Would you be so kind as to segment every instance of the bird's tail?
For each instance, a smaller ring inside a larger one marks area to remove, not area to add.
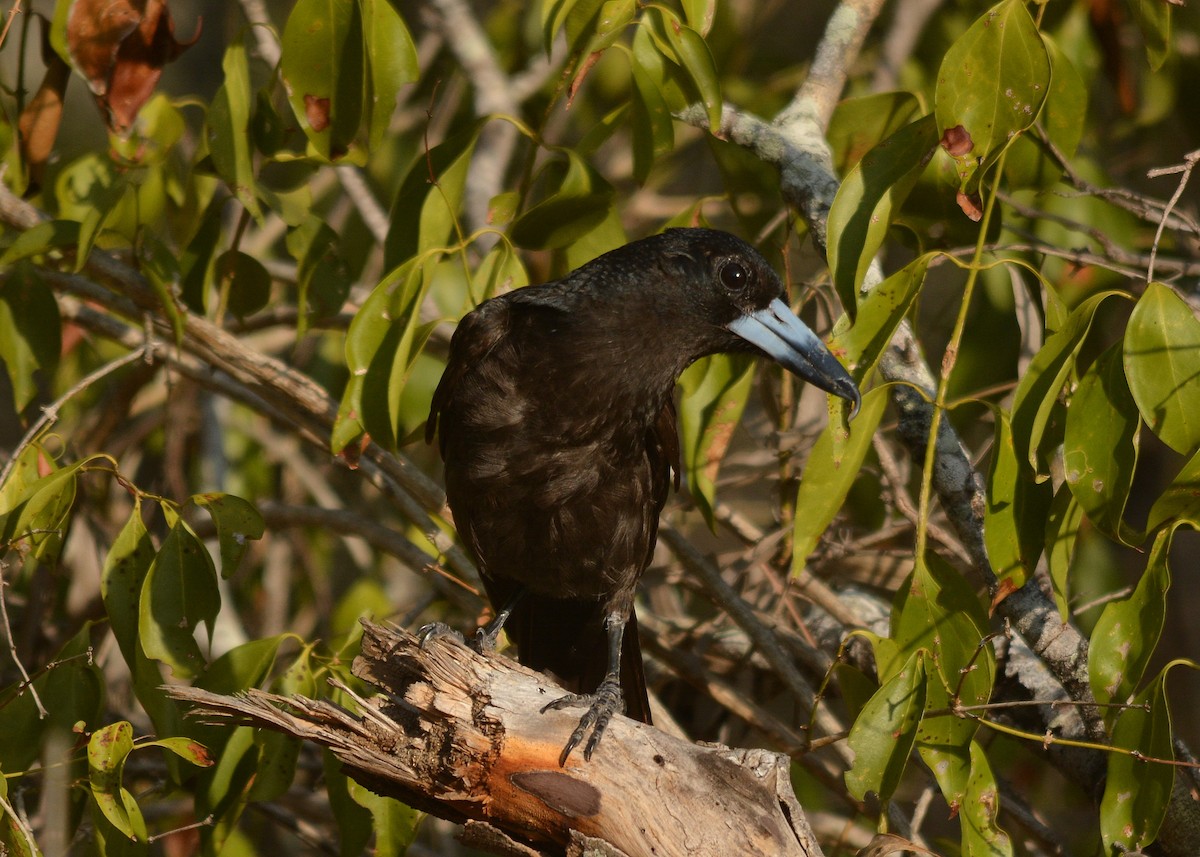
[[[601,603],[594,600],[556,599],[528,592],[517,604],[505,626],[509,638],[516,646],[519,661],[530,668],[549,673],[566,689],[572,693],[589,694],[595,692],[607,673],[607,644],[604,624],[605,612]],[[627,717],[651,724],[650,709],[638,633],[636,614],[632,611],[625,626],[621,649],[621,685]]]

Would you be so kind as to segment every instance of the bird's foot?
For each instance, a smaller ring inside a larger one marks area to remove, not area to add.
[[[433,622],[425,625],[420,628],[417,633],[420,648],[424,649],[430,640],[441,637],[450,637],[456,639],[458,642],[466,644],[464,638],[461,633],[445,623],[439,622]]]
[[[467,645],[479,654],[484,654],[495,651],[499,635],[502,630],[502,626],[497,626],[493,628],[491,622],[489,625],[479,628],[471,640],[467,641]]]
[[[615,677],[604,678],[594,694],[571,694],[550,702],[541,709],[542,712],[553,709],[560,709],[579,704],[587,704],[588,708],[580,720],[578,725],[569,738],[560,756],[560,767],[565,767],[566,761],[570,754],[590,731],[590,735],[584,747],[584,758],[589,761],[614,713],[622,713],[625,707],[619,679]]]

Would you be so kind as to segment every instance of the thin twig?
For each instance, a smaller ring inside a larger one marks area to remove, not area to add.
[[[1154,268],[1159,245],[1168,218],[1184,192],[1196,163],[1200,160],[1200,150],[1196,150],[1185,155],[1183,163],[1172,167],[1153,169],[1147,172],[1147,177],[1152,178],[1172,174],[1183,173],[1175,190],[1168,202],[1156,230],[1152,245],[1146,277],[1146,283],[1154,282]]]

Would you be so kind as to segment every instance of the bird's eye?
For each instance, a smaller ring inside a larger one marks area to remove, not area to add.
[[[750,280],[750,273],[742,264],[736,261],[728,261],[720,268],[719,277],[722,285],[731,292],[742,290]]]

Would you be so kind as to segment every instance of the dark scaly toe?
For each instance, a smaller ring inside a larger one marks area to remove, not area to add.
[[[467,643],[468,646],[479,654],[483,654],[495,651],[497,645],[497,641],[502,628],[498,626],[491,630],[491,625],[477,629],[475,634]]]
[[[440,637],[451,637],[457,639],[458,642],[465,643],[464,639],[462,634],[453,628],[446,624],[441,622],[433,622],[425,625],[420,628],[417,633],[420,647],[424,649],[430,640]]]
[[[571,752],[580,744],[584,737],[589,736],[584,748],[584,759],[589,761],[613,715],[624,711],[625,706],[619,681],[616,677],[605,679],[594,694],[570,694],[549,703],[542,708],[542,712],[553,709],[560,709],[579,704],[588,704],[588,709],[581,718],[578,725],[569,738],[560,756],[560,767],[564,767]]]

